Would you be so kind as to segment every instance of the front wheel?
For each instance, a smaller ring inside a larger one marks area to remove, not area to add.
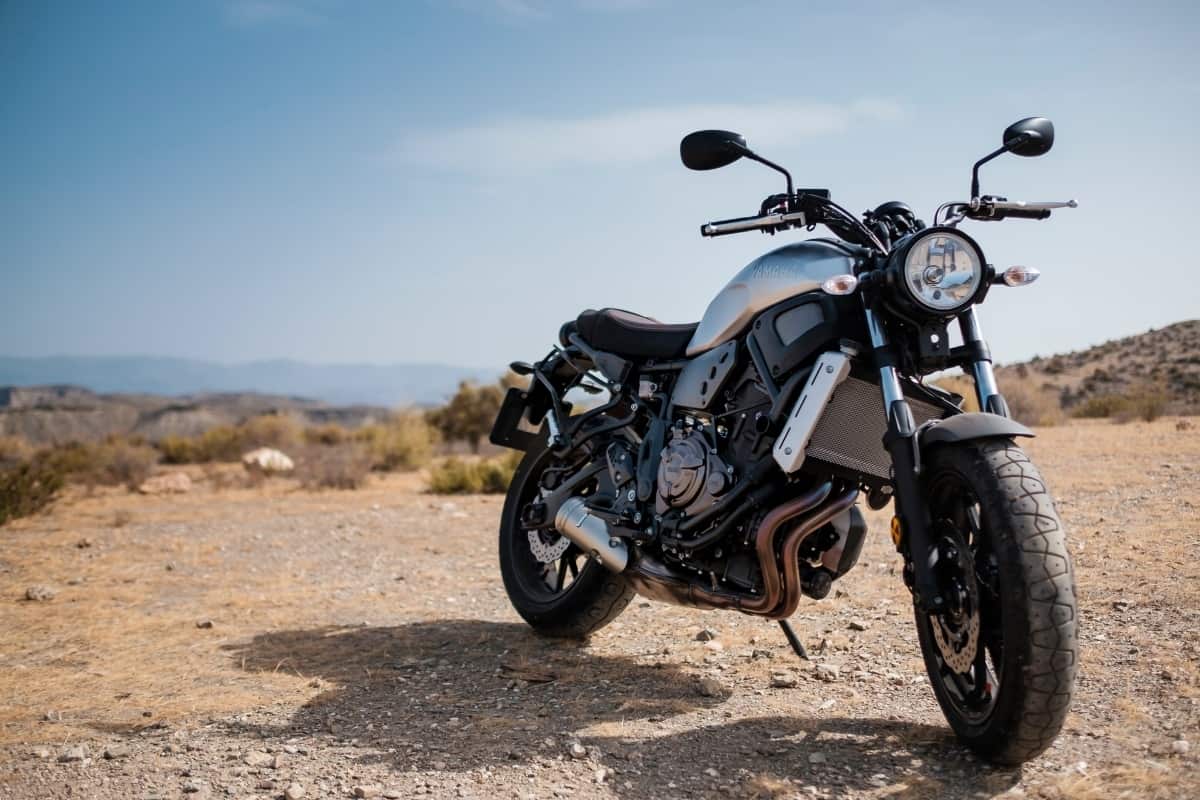
[[[1026,454],[1011,439],[994,439],[939,446],[927,457],[924,483],[936,540],[938,582],[949,608],[938,616],[916,612],[917,629],[926,668],[939,704],[957,737],[986,759],[1002,764],[1018,764],[1037,756],[1052,743],[1063,725],[1073,692],[1078,655],[1077,620],[1074,577],[1063,528],[1044,482]]]

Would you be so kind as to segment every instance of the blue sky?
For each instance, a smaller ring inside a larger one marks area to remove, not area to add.
[[[993,263],[1036,265],[1044,276],[1033,288],[993,292],[980,314],[999,360],[1069,349],[1200,315],[1200,274],[1191,245],[1195,228],[1200,101],[1200,13],[1194,3],[1042,4],[726,2],[651,0],[362,0],[256,0],[92,3],[0,0],[0,351],[7,355],[154,354],[237,361],[278,356],[325,362],[433,361],[487,367],[542,355],[560,323],[586,307],[621,306],[672,321],[694,321],[723,283],[747,261],[780,242],[754,233],[708,242],[697,235],[701,221],[753,213],[763,195],[782,189],[774,174],[747,162],[713,173],[688,172],[677,161],[677,139],[692,128],[723,127],[741,131],[758,151],[791,167],[799,185],[824,187],[855,212],[900,198],[928,219],[937,203],[967,195],[970,162],[997,145],[1004,125],[1025,115],[1049,115],[1059,130],[1054,151],[1040,159],[1001,158],[984,169],[983,189],[1015,199],[1079,199],[1080,207],[1046,221],[967,225]]]

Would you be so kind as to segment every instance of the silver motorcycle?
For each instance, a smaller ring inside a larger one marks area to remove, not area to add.
[[[1078,657],[1074,580],[1064,530],[1044,481],[1016,440],[1034,434],[1009,414],[975,310],[994,286],[1022,287],[1039,277],[1030,267],[995,270],[961,222],[1046,218],[1063,204],[1015,202],[979,193],[979,167],[999,155],[1040,156],[1054,143],[1054,126],[1045,118],[1026,118],[1005,129],[1000,147],[973,165],[970,200],[941,205],[928,227],[904,202],[887,202],[859,217],[835,203],[826,189],[795,189],[789,172],[752,151],[738,133],[710,130],[691,133],[680,144],[685,166],[706,171],[748,158],[784,174],[787,191],[766,197],[755,216],[704,223],[702,236],[824,227],[834,236],[791,243],[762,255],[736,274],[695,324],[665,324],[622,309],[587,310],[561,327],[558,344],[541,361],[511,365],[529,386],[508,390],[490,440],[526,453],[508,490],[500,527],[499,552],[503,581],[514,608],[536,631],[549,636],[585,637],[618,616],[634,595],[701,609],[725,609],[778,620],[797,654],[806,653],[787,621],[804,597],[820,600],[856,565],[867,530],[859,501],[877,510],[892,502],[891,539],[904,560],[903,579],[911,593],[919,642],[934,693],[956,735],[984,758],[1013,765],[1039,755],[1058,735],[1071,700]],[[922,380],[956,366],[973,377],[980,412],[964,412],[964,398]],[[952,346],[949,325],[957,324],[962,343]]]

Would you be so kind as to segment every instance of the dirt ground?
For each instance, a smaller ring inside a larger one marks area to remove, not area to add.
[[[727,613],[699,612],[636,600],[616,622],[583,645],[533,637],[508,605],[499,578],[494,545],[501,497],[437,498],[424,493],[420,475],[381,478],[360,492],[307,493],[279,480],[257,488],[218,489],[203,480],[188,494],[148,498],[112,490],[66,497],[51,513],[0,529],[0,798],[350,797],[587,798],[751,797],[906,798],[927,797],[1200,798],[1200,423],[1184,431],[1165,418],[1153,423],[1084,422],[1045,430],[1028,446],[1058,498],[1075,558],[1082,619],[1082,667],[1072,713],[1057,744],[1022,769],[994,769],[978,762],[949,733],[924,676],[907,598],[887,533],[888,512],[868,514],[873,533],[859,565],[824,602],[807,601],[793,621],[814,659],[798,661],[773,623]],[[773,688],[774,673],[794,674],[793,688]],[[838,668],[834,681],[817,680],[818,663]],[[49,589],[50,600],[24,599],[37,586]]]

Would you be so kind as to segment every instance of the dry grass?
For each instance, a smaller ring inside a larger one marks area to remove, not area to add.
[[[478,460],[467,460],[451,457],[431,470],[429,481],[429,492],[436,494],[502,494],[507,491],[508,487],[522,454],[513,451],[500,457]]]
[[[308,446],[299,457],[296,474],[302,488],[309,489],[331,489],[350,490],[362,488],[366,483],[372,468],[372,458],[365,448],[356,444],[345,444],[337,446]]]

